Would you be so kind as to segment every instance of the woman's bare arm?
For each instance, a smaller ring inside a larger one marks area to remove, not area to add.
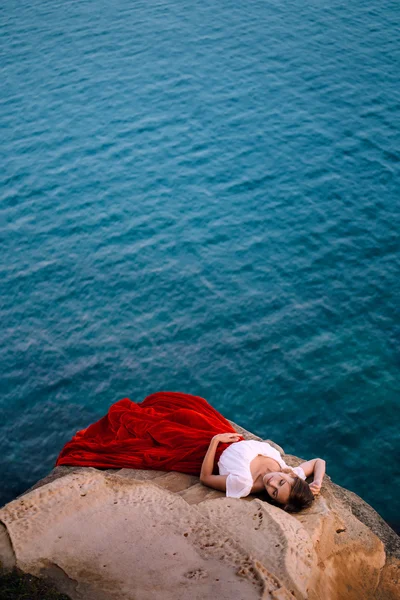
[[[318,494],[321,488],[323,479],[325,474],[326,466],[326,462],[322,459],[316,458],[309,461],[302,463],[300,466],[303,470],[307,478],[313,474],[313,481],[310,485],[310,488],[314,495]]]
[[[221,491],[226,491],[226,483],[227,475],[214,475],[213,472],[214,462],[216,450],[219,442],[227,443],[239,441],[241,437],[239,434],[232,434],[218,434],[212,438],[208,449],[203,461],[200,476],[200,481],[205,485]]]

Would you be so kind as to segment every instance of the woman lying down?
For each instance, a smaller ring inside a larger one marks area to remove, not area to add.
[[[277,450],[266,442],[250,440],[242,440],[239,434],[226,433],[216,435],[212,438],[208,449],[203,461],[200,476],[201,482],[210,487],[226,492],[227,497],[239,498],[265,490],[273,501],[289,512],[294,512],[310,506],[320,490],[325,472],[325,461],[318,458],[313,459],[293,468],[288,467]],[[219,474],[213,474],[214,457],[219,443],[231,443],[228,447],[223,451],[218,462]],[[313,482],[309,484],[304,480],[313,474]]]
[[[164,471],[177,471],[200,476],[200,481],[209,487],[226,492],[227,497],[241,498],[253,493],[266,492],[272,501],[287,511],[293,512],[309,507],[320,490],[325,472],[325,461],[317,457],[291,469],[284,461],[278,451],[266,442],[243,439],[226,419],[205,400],[196,396],[175,392],[159,392],[148,396],[142,403],[136,403],[126,398],[111,405],[107,414],[86,428],[78,431],[65,445],[57,458],[56,465],[90,466],[100,468],[113,468],[152,469]],[[309,484],[304,480],[312,475],[313,481]]]

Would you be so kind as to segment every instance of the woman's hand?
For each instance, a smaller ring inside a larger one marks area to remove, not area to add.
[[[319,495],[321,488],[323,479],[325,475],[326,463],[323,459],[316,458],[309,461],[302,463],[300,466],[303,470],[307,478],[313,474],[313,482],[309,486],[311,490],[314,495]]]
[[[322,484],[322,481],[318,480],[314,480],[311,484],[309,484],[310,489],[312,492],[314,496],[318,495],[320,492]]]
[[[217,442],[226,443],[237,442],[243,437],[239,434],[235,433],[225,433],[223,434],[218,434],[213,437],[213,440],[216,440]]]

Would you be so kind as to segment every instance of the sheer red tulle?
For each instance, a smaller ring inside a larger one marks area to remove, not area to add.
[[[85,429],[78,431],[64,447],[57,458],[56,465],[89,466],[103,468],[119,468],[152,469],[168,471],[178,471],[191,474],[199,474],[204,457],[212,437],[219,433],[236,433],[230,423],[203,398],[182,393],[172,392],[159,392],[148,396],[142,403],[136,403],[127,398],[121,400],[113,404],[106,415]],[[225,448],[228,444],[218,444],[214,467]]]

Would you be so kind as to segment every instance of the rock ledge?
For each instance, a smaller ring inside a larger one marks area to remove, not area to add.
[[[270,599],[275,600],[398,600],[400,596],[400,539],[372,508],[356,495],[335,485],[327,477],[320,496],[309,510],[292,516],[254,496],[239,500],[228,498],[221,492],[204,487],[196,477],[174,472],[56,467],[47,477],[0,510],[0,565],[5,572],[15,567],[35,576],[50,578],[61,592],[76,600],[176,600],[218,598],[222,600]],[[302,462],[297,457],[285,456],[285,461],[294,466]],[[258,439],[234,424],[246,439]]]

